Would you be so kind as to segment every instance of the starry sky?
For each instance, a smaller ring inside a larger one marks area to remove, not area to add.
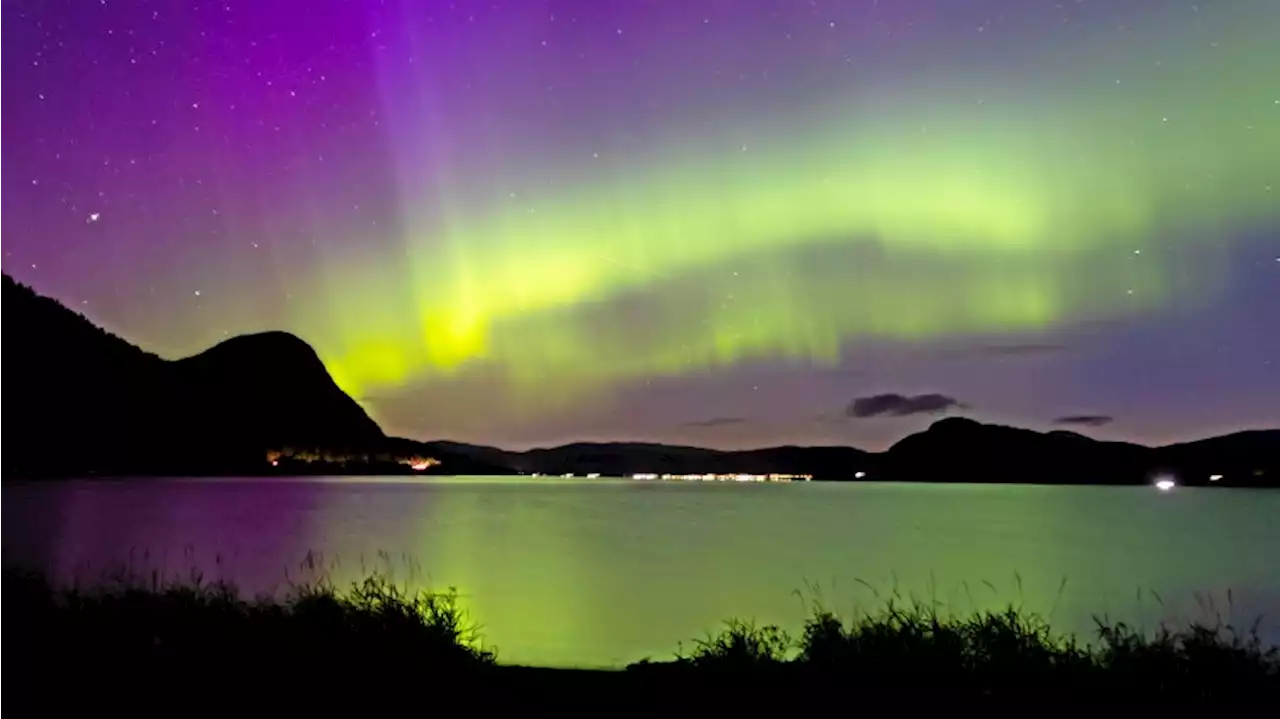
[[[730,447],[788,443],[883,446],[947,413],[1043,429],[1066,427],[1101,437],[1160,443],[1280,422],[1280,4],[1271,0],[352,0],[346,1],[31,0],[6,3],[3,15],[3,270],[162,357],[191,355],[235,333],[290,330],[312,343],[336,380],[391,433],[523,447],[577,439],[635,439]]]

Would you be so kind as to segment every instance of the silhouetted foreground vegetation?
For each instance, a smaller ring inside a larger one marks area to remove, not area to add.
[[[1280,690],[1280,649],[1264,646],[1255,626],[1243,632],[1222,622],[1214,626],[1194,625],[1179,631],[1163,628],[1152,636],[1122,623],[1099,622],[1096,644],[1081,644],[1074,636],[1054,634],[1044,619],[1012,607],[960,617],[945,616],[923,603],[903,605],[890,601],[881,611],[846,622],[817,606],[797,640],[778,628],[731,620],[722,632],[695,643],[694,651],[676,661],[677,666],[705,672],[762,672],[842,675],[869,686],[899,684],[908,679],[981,696],[1064,693],[1080,696],[1236,700],[1273,694]]]
[[[202,582],[198,574],[182,584],[120,575],[91,589],[55,588],[37,574],[4,571],[6,680],[16,678],[13,669],[82,682],[125,676],[140,678],[173,677],[234,680],[233,689],[303,675],[316,679],[438,680],[443,675],[491,686],[499,695],[524,701],[555,701],[569,693],[603,688],[644,692],[642,700],[747,686],[752,693],[733,695],[747,704],[760,695],[834,690],[924,698],[997,700],[1031,696],[1067,699],[1124,698],[1139,700],[1256,700],[1280,693],[1280,656],[1262,643],[1255,629],[1241,631],[1222,623],[1148,635],[1124,625],[1099,623],[1097,642],[1087,645],[1053,633],[1043,620],[1013,608],[961,617],[944,616],[925,605],[888,603],[881,611],[845,621],[817,606],[796,639],[778,628],[734,621],[669,662],[638,662],[624,671],[583,671],[501,666],[459,606],[456,593],[408,592],[382,576],[372,576],[342,591],[328,583],[296,586],[283,598],[243,599],[230,584]]]
[[[5,571],[3,587],[6,615],[24,618],[17,630],[28,656],[42,656],[63,667],[83,662],[86,669],[105,658],[144,665],[197,662],[235,655],[250,663],[259,657],[296,667],[340,666],[359,656],[368,661],[405,663],[421,669],[465,669],[494,664],[495,655],[479,646],[474,627],[467,622],[454,593],[408,592],[382,576],[373,575],[341,592],[328,582],[295,585],[284,598],[243,599],[234,586],[223,582],[205,583],[198,574],[186,582],[165,581],[157,574],[140,577],[118,574],[89,589],[53,587],[40,575]]]

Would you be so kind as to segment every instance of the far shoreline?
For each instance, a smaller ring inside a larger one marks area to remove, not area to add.
[[[776,481],[754,481],[671,479],[637,479],[626,475],[575,476],[522,474],[455,474],[404,472],[373,473],[316,471],[312,472],[203,473],[48,475],[5,477],[2,486],[21,487],[86,482],[116,483],[127,482],[206,480],[271,480],[366,479],[374,482],[398,480],[407,482],[438,480],[501,480],[551,484],[567,482],[585,483],[600,481],[646,484],[704,486],[781,485],[821,484],[826,485],[958,486],[1069,487],[1149,488],[1162,494],[1191,489],[1274,490],[1280,486],[1216,484],[1185,485],[1176,483],[1170,490],[1161,491],[1154,482],[1083,482],[1011,481],[947,481],[864,478],[858,479],[826,479],[814,477],[808,480]]]

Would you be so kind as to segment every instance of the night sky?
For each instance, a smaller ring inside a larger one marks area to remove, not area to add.
[[[335,378],[391,433],[520,447],[577,439],[643,439],[727,447],[788,443],[836,443],[878,448],[948,412],[1037,428],[1068,427],[1099,436],[1160,443],[1280,422],[1280,3],[1273,0],[844,0],[168,1],[30,0],[5,3],[3,17],[3,270],[132,341],[170,358],[195,353],[233,334],[284,328],[313,344]]]

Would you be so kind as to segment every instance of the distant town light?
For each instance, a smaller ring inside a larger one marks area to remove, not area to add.
[[[1210,482],[1215,482],[1221,480],[1224,476],[1221,474],[1212,474],[1209,478]]]
[[[634,480],[691,481],[744,482],[754,482],[758,483],[775,482],[810,481],[814,478],[808,474],[782,474],[776,473],[766,474],[732,473],[721,474],[711,473],[677,474],[665,473],[660,475],[656,473],[633,473],[630,477]]]
[[[857,471],[853,476],[857,479],[861,479],[865,477],[866,476],[866,472],[862,471]]]
[[[1162,478],[1155,482],[1156,488],[1163,492],[1167,492],[1173,489],[1177,485],[1172,479],[1166,478]]]

